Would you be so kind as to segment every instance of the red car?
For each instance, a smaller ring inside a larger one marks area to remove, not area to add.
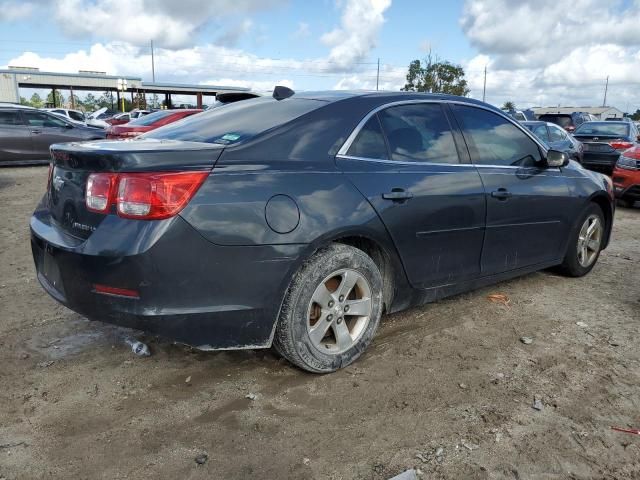
[[[632,205],[635,201],[640,201],[640,146],[636,146],[623,152],[617,162],[614,169],[612,177],[616,197],[623,201]]]
[[[120,125],[113,125],[107,128],[106,139],[119,139],[132,138],[147,132],[171,123],[191,115],[202,112],[202,109],[170,109],[166,110],[161,110],[133,120],[128,123]]]

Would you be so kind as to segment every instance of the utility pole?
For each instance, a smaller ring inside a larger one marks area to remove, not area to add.
[[[377,69],[376,86],[376,91],[380,90],[379,89],[379,80],[380,64],[380,60],[378,57],[377,64]]]
[[[154,51],[153,40],[151,40],[150,43],[151,53],[152,73],[152,81],[155,82],[155,75],[154,56]]]
[[[604,96],[603,107],[607,106],[606,105],[607,96],[608,86],[609,76],[607,76],[606,79],[605,89]]]
[[[483,95],[483,102],[485,102],[486,94],[486,84],[487,72],[487,68],[485,64],[484,73],[484,78]]]
[[[155,83],[155,71],[154,58],[154,54],[153,39],[151,39],[150,42],[151,53],[152,73],[152,82]],[[156,94],[154,94],[153,99],[153,105],[155,108],[157,99]]]

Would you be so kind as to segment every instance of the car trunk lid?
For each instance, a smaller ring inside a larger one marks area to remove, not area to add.
[[[105,214],[88,211],[85,203],[87,179],[92,173],[107,172],[123,173],[146,172],[180,172],[211,170],[224,149],[223,145],[168,140],[140,139],[141,140],[112,142],[106,141],[60,144],[51,146],[51,170],[46,199],[52,220],[56,226],[66,233],[78,238],[87,239],[105,218]]]

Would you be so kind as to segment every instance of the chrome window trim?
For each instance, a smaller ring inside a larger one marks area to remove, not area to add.
[[[482,109],[495,114],[506,120],[515,126],[533,141],[541,150],[545,155],[548,149],[527,129],[521,126],[517,121],[501,112],[485,106],[463,101],[444,99],[432,99],[418,100],[415,99],[411,100],[401,100],[387,103],[379,106],[367,113],[350,134],[336,154],[343,158],[356,158],[366,160],[379,160],[381,159],[353,157],[346,155],[349,149],[364,126],[372,116],[385,109],[396,106],[404,105],[428,103],[447,104],[459,105]],[[489,165],[482,165],[476,164],[471,161],[471,163],[461,165],[474,165],[478,167],[507,168],[524,168],[517,166]],[[405,162],[416,164],[437,164],[434,162]],[[454,165],[447,163],[437,163],[440,165]],[[398,162],[393,160],[387,160],[393,162]]]

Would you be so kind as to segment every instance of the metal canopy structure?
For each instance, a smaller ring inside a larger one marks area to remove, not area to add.
[[[134,94],[141,95],[153,94],[164,96],[166,107],[172,107],[171,95],[196,95],[198,108],[202,108],[202,96],[215,96],[220,93],[249,92],[250,88],[227,86],[222,86],[149,82],[143,82],[141,78],[136,77],[107,75],[102,72],[86,72],[72,73],[44,72],[34,68],[10,67],[6,69],[0,69],[0,102],[20,103],[20,88],[36,88],[56,90],[101,91],[116,92],[119,105],[120,100],[120,92],[129,92],[133,103]],[[118,88],[127,85],[124,91]],[[54,92],[54,102],[56,97]]]

